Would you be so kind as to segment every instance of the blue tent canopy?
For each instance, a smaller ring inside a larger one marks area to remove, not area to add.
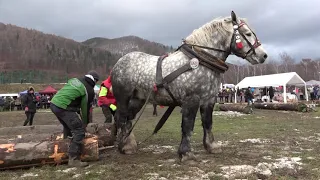
[[[19,92],[19,95],[24,95],[28,93],[28,90],[24,90],[26,91]],[[37,92],[35,92],[35,95],[39,95],[39,93]]]
[[[26,94],[27,94],[28,91],[26,90],[18,93],[21,95]]]

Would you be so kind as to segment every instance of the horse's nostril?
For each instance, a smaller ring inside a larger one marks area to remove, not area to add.
[[[268,55],[266,53],[263,57],[266,59],[267,59]]]

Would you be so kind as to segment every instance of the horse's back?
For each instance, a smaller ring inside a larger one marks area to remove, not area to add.
[[[127,84],[133,84],[137,85],[139,84],[143,85],[145,84],[149,84],[154,81],[156,72],[156,66],[159,56],[151,55],[143,52],[139,52],[135,51],[127,54],[120,58],[116,64],[114,66],[112,71],[112,75],[115,79],[117,78],[121,78],[122,83]]]

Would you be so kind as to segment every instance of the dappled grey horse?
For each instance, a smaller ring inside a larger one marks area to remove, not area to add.
[[[147,100],[151,103],[170,107],[172,113],[173,107],[180,106],[182,115],[182,138],[178,153],[181,160],[185,159],[191,155],[190,140],[192,133],[197,112],[200,106],[201,117],[204,135],[203,136],[203,144],[205,149],[210,153],[221,150],[217,143],[215,143],[212,131],[212,114],[215,101],[215,95],[218,93],[220,81],[220,75],[226,71],[228,67],[225,63],[227,57],[232,54],[245,59],[253,65],[265,62],[267,55],[254,32],[250,28],[246,20],[238,17],[232,10],[231,17],[215,19],[192,32],[183,42],[181,46],[174,52],[162,57],[152,55],[141,52],[132,52],[125,55],[115,64],[111,73],[114,95],[117,101],[118,107],[116,118],[118,125],[118,149],[121,153],[128,154],[135,153],[137,149],[137,145],[133,133],[130,133],[132,129],[132,121],[143,106]]]

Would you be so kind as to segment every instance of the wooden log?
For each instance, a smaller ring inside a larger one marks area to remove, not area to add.
[[[0,169],[9,169],[30,167],[34,166],[38,166],[46,164],[60,164],[68,161],[68,150],[70,139],[62,139],[63,136],[62,133],[57,133],[59,134],[49,135],[44,139],[38,137],[38,135],[33,135],[35,140],[31,141],[24,141],[23,138],[18,138],[14,141],[10,143],[4,144],[0,144]],[[88,134],[84,140],[83,152],[80,158],[84,161],[95,161],[99,159],[98,141],[98,137],[94,135]]]
[[[252,111],[251,107],[243,104],[216,104],[215,110],[222,111],[233,111],[240,112],[246,114],[251,114],[252,112]]]
[[[68,148],[70,143],[70,139],[63,139],[62,126],[54,125],[47,125],[49,126],[23,127],[12,127],[0,128],[0,169],[8,169],[38,166],[45,164],[60,164],[66,162],[68,159]],[[84,146],[83,153],[80,158],[85,161],[94,161],[99,159],[99,148],[106,146],[110,146],[114,145],[115,138],[114,133],[115,127],[110,124],[101,124],[89,123],[86,129],[86,137],[84,140]]]
[[[276,110],[293,111],[305,112],[310,111],[310,110],[306,104],[302,103],[255,103],[253,104],[254,108],[261,109]]]
[[[38,125],[34,126],[26,126],[8,127],[0,128],[0,143],[7,143],[12,142],[8,140],[16,139],[17,137],[21,137],[17,140],[23,138],[24,140],[22,141],[31,141],[33,137],[34,138],[33,134],[34,135],[40,136],[36,139],[43,139],[43,137],[48,137],[48,135],[52,135],[56,133],[62,133],[63,129],[62,125]],[[101,124],[94,123],[90,123],[87,125],[86,132],[91,134],[98,135],[99,147],[109,146],[113,145],[116,138],[114,135],[115,127],[111,124],[107,123]]]
[[[98,141],[99,147],[111,146],[115,144],[114,143],[116,139],[115,133],[116,129],[114,125],[110,123],[99,124],[93,123],[89,123],[86,129],[87,132],[98,136]]]

